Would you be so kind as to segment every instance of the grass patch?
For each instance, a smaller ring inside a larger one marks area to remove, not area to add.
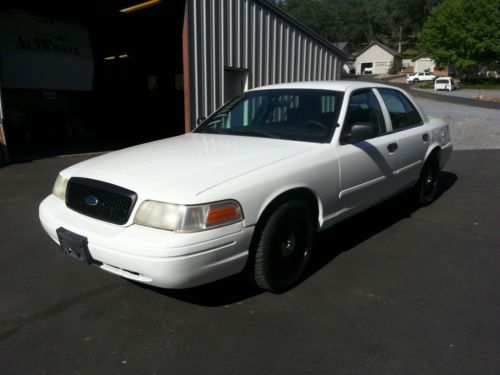
[[[434,89],[434,82],[423,82],[416,84],[416,87],[423,89]]]
[[[465,89],[475,89],[496,90],[500,90],[500,82],[493,82],[490,81],[481,83],[477,82],[463,82],[460,84],[460,88]]]

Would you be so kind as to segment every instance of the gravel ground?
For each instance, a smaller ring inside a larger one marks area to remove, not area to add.
[[[444,118],[450,125],[451,137],[455,149],[460,150],[485,149],[500,149],[500,111],[498,110],[446,103],[415,97],[416,101],[420,104],[425,113],[430,116]]]

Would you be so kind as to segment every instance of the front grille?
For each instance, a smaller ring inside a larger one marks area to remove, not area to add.
[[[73,177],[68,182],[65,201],[68,208],[87,216],[111,223],[123,225],[127,222],[137,199],[137,193],[118,186],[100,181],[85,178]]]

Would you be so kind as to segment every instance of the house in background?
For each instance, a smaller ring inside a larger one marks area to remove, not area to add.
[[[396,63],[402,66],[402,56],[397,52],[391,48],[381,43],[374,41],[358,53],[354,63],[355,69],[355,73],[359,75],[362,74],[387,74],[394,63]]]
[[[336,42],[332,44],[341,51],[345,53],[349,57],[345,62],[342,67],[341,75],[342,74],[344,75],[355,74],[355,70],[354,65],[355,58],[350,52],[349,46],[349,42]]]
[[[422,54],[418,56],[412,59],[412,60],[414,67],[414,71],[417,72],[423,72],[428,71],[432,72],[436,69],[436,65],[435,61],[426,55]]]
[[[403,58],[402,63],[402,72],[405,73],[410,73],[414,72],[414,62],[412,58]]]

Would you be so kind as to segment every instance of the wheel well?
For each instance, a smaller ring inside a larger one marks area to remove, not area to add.
[[[439,165],[440,162],[441,156],[441,148],[438,146],[436,146],[429,154],[426,160],[431,160],[431,158],[435,158]]]
[[[315,220],[315,230],[318,226],[318,220],[319,210],[317,197],[315,195],[312,191],[306,188],[297,188],[285,192],[279,195],[272,200],[266,207],[258,219],[257,226],[263,222],[275,209],[285,202],[293,200],[297,200],[305,202],[309,207]]]

